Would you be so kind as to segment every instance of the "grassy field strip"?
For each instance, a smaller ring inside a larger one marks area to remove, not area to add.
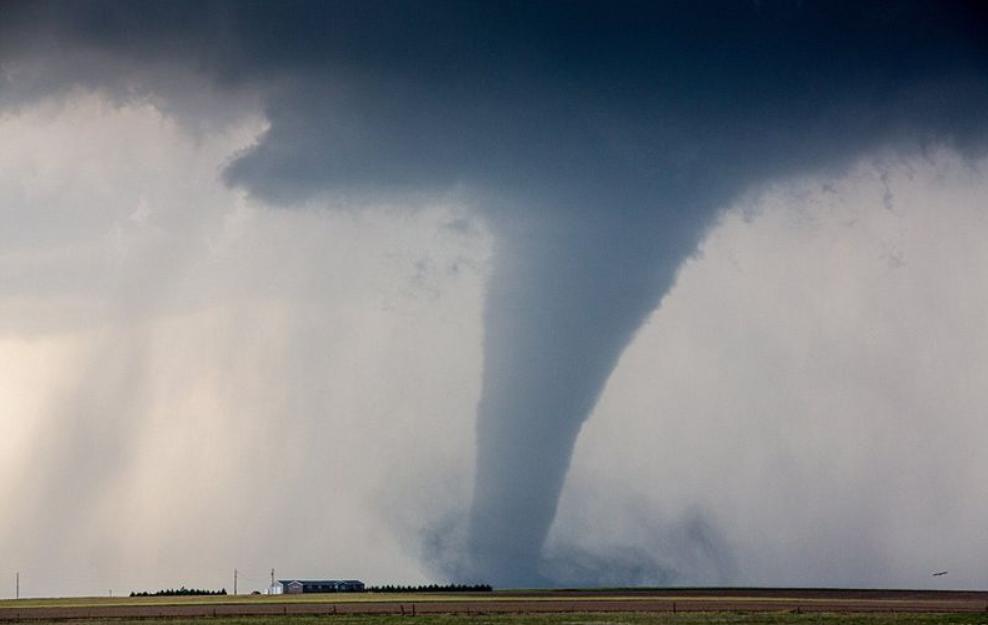
[[[551,602],[592,603],[609,601],[650,602],[658,601],[687,603],[718,602],[762,603],[786,605],[797,603],[808,605],[840,605],[868,603],[877,606],[893,606],[903,604],[927,603],[932,606],[942,604],[943,600],[931,599],[881,598],[871,599],[849,598],[737,596],[708,595],[704,596],[667,595],[655,596],[630,595],[574,596],[502,596],[486,593],[478,595],[378,594],[342,594],[204,596],[194,597],[93,597],[38,599],[0,600],[0,610],[58,607],[63,608],[86,608],[150,606],[213,606],[267,604],[337,604],[370,602],[379,603],[434,603],[498,601],[503,602]]]
[[[899,599],[887,598],[865,599],[807,597],[758,597],[709,595],[705,596],[675,596],[671,595],[655,596],[628,595],[556,597],[550,596],[444,595],[396,594],[348,596],[333,594],[308,594],[304,595],[287,595],[255,596],[250,595],[201,597],[94,597],[38,599],[0,600],[0,609],[16,609],[50,607],[81,608],[123,606],[191,606],[208,605],[326,603],[431,603],[500,601],[505,602],[544,602],[563,601],[577,603],[590,603],[606,601],[652,601],[707,602],[726,601],[737,602],[826,604],[871,603],[878,605],[892,605],[918,602],[914,599]],[[936,605],[939,599],[918,600]]]
[[[790,612],[756,613],[699,612],[674,614],[611,613],[604,615],[581,613],[555,614],[511,614],[478,616],[448,615],[424,615],[413,618],[420,625],[984,625],[984,615],[970,614],[837,614],[830,613],[798,614]],[[270,616],[234,617],[221,616],[208,618],[209,625],[394,625],[397,617],[390,615],[291,616],[271,615]],[[143,625],[202,625],[202,618],[169,617],[165,618],[143,617],[135,620],[86,621],[92,625],[112,622],[117,625],[136,623]],[[65,621],[32,620],[32,625],[65,625]]]

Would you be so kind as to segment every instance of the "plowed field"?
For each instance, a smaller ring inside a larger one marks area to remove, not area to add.
[[[600,592],[594,591],[497,592],[472,595],[312,595],[273,597],[178,598],[172,600],[102,599],[0,601],[0,620],[15,621],[206,617],[234,616],[391,614],[408,616],[445,614],[467,615],[577,613],[780,612],[807,613],[964,613],[984,612],[988,623],[988,592],[963,591],[734,589],[673,589],[669,590]]]

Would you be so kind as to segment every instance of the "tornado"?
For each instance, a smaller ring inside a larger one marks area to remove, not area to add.
[[[482,397],[478,405],[476,481],[469,530],[470,567],[474,574],[496,585],[541,586],[552,582],[539,574],[539,555],[552,521],[580,428],[594,407],[617,360],[641,324],[673,282],[678,265],[700,233],[686,240],[681,231],[672,237],[616,215],[581,223],[525,224],[527,232],[497,237],[493,273],[487,290]]]

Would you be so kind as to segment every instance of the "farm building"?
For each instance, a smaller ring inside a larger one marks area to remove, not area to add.
[[[270,590],[270,594],[299,594],[322,593],[351,592],[363,592],[365,587],[364,583],[358,580],[279,580]]]

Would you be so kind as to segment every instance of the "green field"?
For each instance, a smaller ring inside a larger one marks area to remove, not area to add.
[[[277,595],[41,598],[0,601],[0,621],[39,624],[66,623],[84,625],[103,623],[158,625],[256,625],[540,625],[648,625],[771,624],[871,625],[928,624],[988,625],[988,593],[969,591],[958,592],[752,589],[670,589],[639,592],[617,589],[610,591],[503,591],[479,593],[352,593]]]
[[[12,599],[0,600],[0,610],[8,608],[59,607],[74,607],[199,605],[324,603],[358,603],[363,602],[420,603],[460,601],[556,601],[563,597],[570,601],[590,602],[597,601],[640,601],[655,598],[648,595],[629,593],[599,593],[571,596],[560,595],[544,591],[514,591],[470,593],[331,593],[264,595],[228,595],[117,597],[79,597]],[[698,597],[685,594],[662,594],[662,600],[690,602]],[[732,601],[749,601],[756,600],[760,602],[786,601],[786,598],[758,597],[731,597]],[[815,603],[841,601],[837,599],[804,598],[801,602],[809,604]],[[705,597],[716,599],[716,595]]]
[[[413,617],[391,616],[295,616],[219,617],[205,619],[208,625],[398,625],[411,619],[415,625],[735,625],[966,625],[988,625],[988,614],[879,614],[873,615],[851,614],[800,614],[780,612],[776,613],[752,613],[628,614],[589,614],[577,613],[533,615],[535,614],[472,616],[426,615]],[[204,618],[143,618],[72,621],[24,621],[41,625],[94,625],[100,623],[119,625],[130,623],[145,625],[203,625]]]

